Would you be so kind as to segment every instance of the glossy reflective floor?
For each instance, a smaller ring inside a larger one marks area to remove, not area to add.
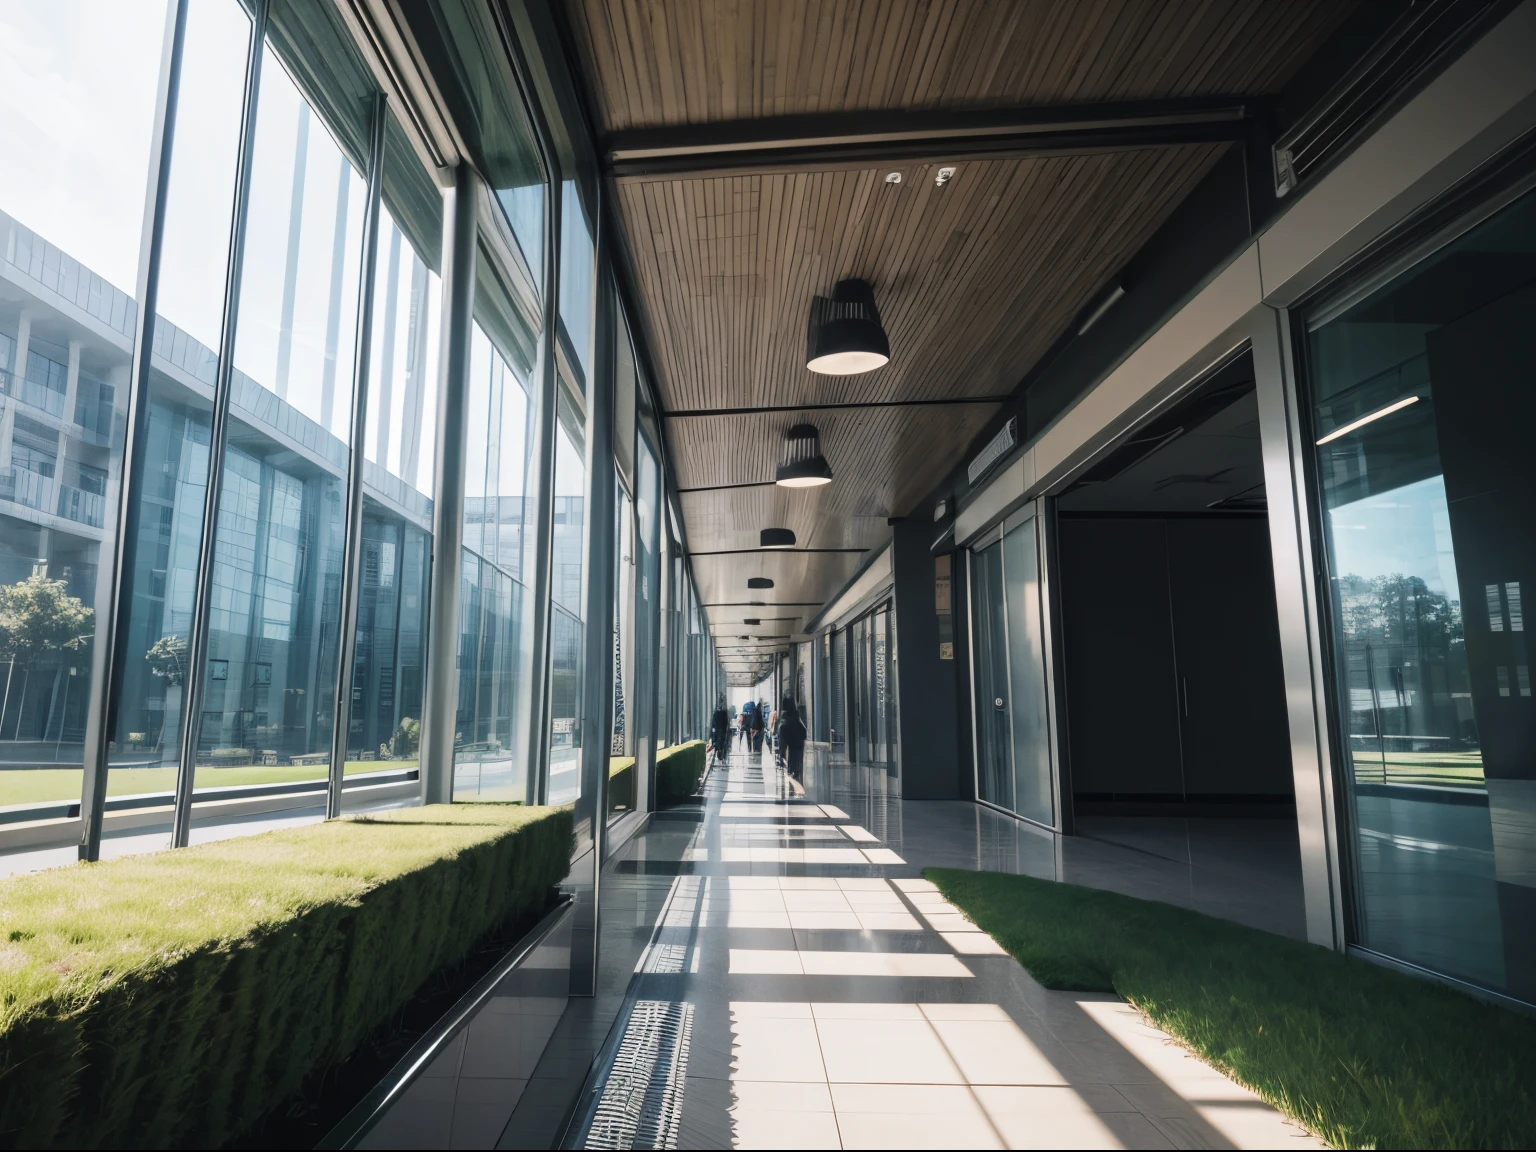
[[[1231,1147],[1319,1146],[1246,1090],[1190,1056],[1113,997],[1047,991],[919,877],[924,865],[978,866],[1090,879],[1118,868],[1143,894],[1240,908],[1242,883],[1222,893],[1204,875],[1222,870],[1223,846],[1151,830],[1103,829],[1111,840],[1062,840],[973,805],[900,802],[886,792],[883,777],[813,765],[803,796],[768,761],[738,753],[707,779],[705,808],[687,843],[645,859],[643,832],[620,872],[669,877],[667,894],[605,1055],[606,1076],[571,1143],[592,1148]],[[675,838],[677,823],[656,820],[651,827]],[[1183,862],[1159,854],[1182,842]],[[1246,910],[1262,919],[1267,896]]]

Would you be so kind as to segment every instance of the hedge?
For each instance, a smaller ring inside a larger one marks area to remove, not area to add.
[[[656,756],[656,774],[657,806],[662,807],[685,802],[696,793],[704,772],[706,759],[706,744],[698,740],[661,749]]]
[[[635,807],[636,758],[632,757],[611,757],[609,763],[609,810],[624,808],[632,811]]]
[[[569,809],[462,803],[407,809],[96,864],[71,866],[0,881],[0,1144],[15,1146],[219,1145],[242,1133],[295,1093],[310,1074],[345,1059],[435,972],[461,959],[475,942],[508,920],[536,911],[568,870],[573,828]]]

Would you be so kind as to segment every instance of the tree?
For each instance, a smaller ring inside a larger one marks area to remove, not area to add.
[[[0,706],[0,728],[3,728],[15,666],[19,663],[29,679],[33,669],[83,648],[93,632],[94,611],[68,592],[66,581],[49,579],[44,573],[35,574],[15,584],[0,586],[0,657],[9,660],[4,701]],[[22,716],[19,712],[17,730],[19,736]]]
[[[180,689],[186,678],[187,641],[183,636],[173,634],[160,637],[146,653],[145,658],[153,675],[165,679],[167,684],[163,708],[162,724],[155,748],[156,753],[163,749],[165,732],[178,733],[180,725]]]

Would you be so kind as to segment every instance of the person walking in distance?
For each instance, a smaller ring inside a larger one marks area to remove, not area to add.
[[[731,744],[730,729],[730,717],[723,697],[721,697],[712,716],[711,725],[711,741],[717,760],[722,763],[726,761]]]
[[[765,724],[765,709],[764,702],[758,701],[754,707],[752,725],[752,752],[761,753]]]
[[[792,697],[785,696],[778,709],[775,736],[778,747],[785,760],[789,775],[798,783],[803,784],[803,754],[807,733],[806,727],[798,714],[798,709]]]

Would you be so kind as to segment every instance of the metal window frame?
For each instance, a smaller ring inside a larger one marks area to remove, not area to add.
[[[423,804],[452,802],[457,705],[460,582],[462,573],[463,513],[465,491],[469,385],[471,366],[476,263],[478,256],[478,205],[480,178],[468,160],[461,160],[453,169],[453,184],[444,197],[442,303],[435,447],[432,564],[429,589],[426,670],[420,750]]]
[[[383,92],[375,92],[371,114],[370,140],[359,290],[359,310],[355,338],[351,440],[343,538],[342,603],[339,630],[339,648],[333,712],[332,744],[326,801],[326,817],[331,820],[341,815],[346,755],[349,742],[361,572],[363,488],[368,421],[368,380],[371,369],[373,303],[376,288],[377,252],[382,200],[381,193],[388,105]]]
[[[184,847],[189,843],[197,747],[200,737],[209,633],[211,622],[216,533],[222,498],[224,463],[233,386],[235,341],[237,334],[262,66],[265,53],[269,0],[253,0],[250,10],[251,30],[243,96],[240,143],[237,157],[233,217],[226,268],[224,301],[210,424],[210,440],[192,620],[187,649],[186,698],[179,735],[179,757],[171,839],[171,847]]]
[[[125,639],[129,605],[123,598],[127,580],[129,525],[136,522],[137,493],[136,472],[142,467],[149,411],[148,395],[159,277],[189,0],[176,0],[167,10],[142,229],[140,259],[137,271],[137,309],[127,401],[125,445],[115,533],[110,540],[110,594],[99,608],[90,676],[90,692],[83,752],[82,817],[78,856],[81,861],[99,860],[109,771],[108,758],[116,680],[123,674],[119,646]]]

